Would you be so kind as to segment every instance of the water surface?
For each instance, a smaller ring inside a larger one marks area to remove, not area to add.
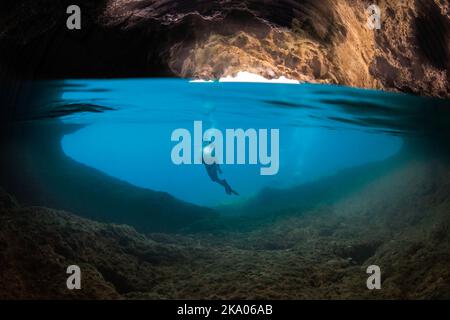
[[[60,118],[66,124],[82,124],[83,128],[62,137],[61,144],[65,154],[76,161],[137,186],[169,193],[180,199],[197,204],[210,206],[237,201],[256,195],[265,187],[287,188],[323,177],[332,175],[343,169],[385,159],[397,153],[402,145],[403,127],[386,127],[400,109],[399,103],[407,106],[416,101],[415,97],[333,86],[235,83],[193,83],[183,80],[70,80],[61,84],[61,100],[52,106],[52,112],[68,110],[68,106],[100,106],[98,110],[88,108],[86,112],[70,113]],[[239,197],[227,196],[222,187],[210,180],[203,165],[174,165],[171,160],[171,150],[175,144],[171,139],[171,133],[178,128],[186,128],[193,131],[193,121],[202,121],[204,129],[215,128],[222,130],[233,128],[280,129],[280,170],[276,176],[260,176],[260,165],[222,165],[223,177],[240,193]]]

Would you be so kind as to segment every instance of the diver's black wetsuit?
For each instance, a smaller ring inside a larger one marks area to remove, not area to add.
[[[212,181],[217,183],[221,185],[225,188],[225,192],[229,195],[238,195],[238,193],[232,189],[228,183],[225,179],[220,179],[218,175],[218,174],[222,172],[219,165],[215,163],[211,164],[207,164],[203,162],[207,171],[208,174]]]

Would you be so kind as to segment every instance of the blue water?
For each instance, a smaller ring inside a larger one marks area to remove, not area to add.
[[[167,192],[180,199],[197,204],[211,206],[240,201],[255,195],[265,187],[286,188],[334,174],[343,169],[385,159],[399,152],[403,143],[401,128],[387,128],[383,121],[387,108],[394,111],[400,102],[410,104],[413,99],[407,96],[333,86],[273,84],[215,83],[191,83],[185,80],[157,80],[153,79],[125,80],[70,80],[61,84],[61,99],[49,107],[55,109],[63,105],[93,104],[108,108],[102,112],[80,112],[60,117],[65,124],[81,124],[80,129],[64,136],[60,142],[65,154],[76,161],[134,185],[154,190]],[[204,132],[207,128],[228,129],[280,129],[279,173],[271,176],[260,176],[260,165],[222,165],[223,176],[240,196],[227,196],[223,187],[211,181],[203,165],[174,165],[171,159],[171,151],[176,143],[171,141],[171,133],[178,128],[193,130],[193,121],[203,121]],[[378,121],[366,122],[360,115],[369,116]],[[384,107],[377,110],[378,105]]]

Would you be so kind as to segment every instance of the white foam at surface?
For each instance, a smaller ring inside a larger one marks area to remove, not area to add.
[[[287,78],[283,76],[277,79],[268,79],[263,77],[263,76],[248,72],[244,71],[240,71],[242,72],[238,72],[236,76],[231,76],[223,77],[218,80],[219,82],[223,82],[258,83],[272,83],[293,84],[300,84],[300,81]],[[192,80],[189,82],[193,83],[214,82],[211,80],[204,80],[198,79],[196,80]]]
[[[199,79],[196,79],[188,81],[191,83],[211,83],[215,81],[211,80],[207,80]]]

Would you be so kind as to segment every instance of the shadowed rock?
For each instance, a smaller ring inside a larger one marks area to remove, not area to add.
[[[67,17],[66,9],[70,2],[51,0],[39,1],[24,0],[20,1],[3,1],[0,5],[0,60],[4,87],[14,92],[27,86],[22,80],[42,78],[173,76],[179,77],[216,78],[235,74],[239,71],[253,72],[269,78],[283,76],[309,82],[338,84],[369,88],[394,90],[449,98],[448,73],[450,8],[443,1],[424,1],[420,0],[378,1],[382,12],[382,29],[373,31],[366,28],[366,1],[347,0],[343,1],[281,0],[274,1],[244,0],[227,1],[221,0],[195,1],[166,0],[160,1],[107,0],[99,1],[79,1],[83,16],[81,31],[68,31],[65,25]]]
[[[4,128],[0,136],[3,154],[0,160],[0,183],[9,192],[14,193],[20,202],[27,205],[44,205],[49,207],[71,211],[82,216],[106,222],[123,223],[133,226],[141,232],[158,231],[181,231],[189,225],[199,220],[213,217],[217,215],[214,210],[185,202],[175,198],[167,193],[137,187],[76,162],[65,155],[61,148],[61,137],[69,131],[79,127],[68,128],[60,126],[57,121],[48,125],[35,127],[32,123]]]

